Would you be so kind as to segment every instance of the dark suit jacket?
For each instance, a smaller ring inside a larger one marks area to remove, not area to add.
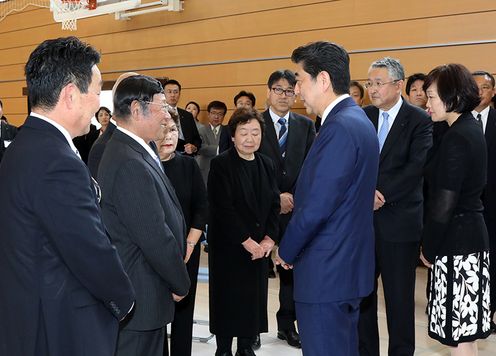
[[[378,141],[373,126],[362,111],[351,98],[346,98],[335,106],[327,116],[310,150],[301,170],[295,193],[295,210],[280,244],[279,253],[283,260],[294,265],[294,298],[296,302],[309,303],[326,303],[364,297],[372,292],[374,284],[374,254],[373,201],[376,183],[379,155]]]
[[[223,125],[219,139],[219,154],[225,151],[234,146],[233,143],[231,133],[228,125]]]
[[[487,168],[487,183],[483,195],[484,215],[489,232],[494,242],[496,242],[496,110],[490,107],[485,133],[485,137],[487,149],[487,159],[488,163]]]
[[[88,157],[88,167],[93,177],[96,179],[98,175],[98,170],[101,159],[107,143],[113,134],[114,130],[116,129],[116,125],[110,122],[107,128],[104,132],[93,144],[90,150]]]
[[[6,146],[4,141],[10,141],[14,140],[18,130],[16,127],[7,123],[2,120],[0,120],[0,161],[1,161],[3,157],[3,155],[7,147]]]
[[[234,148],[212,159],[208,183],[209,217],[208,236],[209,248],[210,328],[212,333],[224,336],[254,335],[267,331],[267,279],[268,271],[267,258],[252,260],[250,253],[245,250],[241,243],[250,237],[258,243],[267,235],[275,241],[278,235],[279,195],[275,179],[273,163],[269,158],[259,153],[255,154],[255,163],[258,167],[259,179],[257,192],[242,160]]]
[[[117,340],[118,320],[124,317],[134,301],[133,289],[114,247],[110,244],[101,218],[95,188],[85,164],[75,155],[62,133],[50,124],[38,118],[29,117],[7,152],[0,168],[0,230],[0,290],[0,355],[40,356],[95,355],[107,356],[113,355]]]
[[[94,143],[99,137],[100,130],[97,129],[95,125],[90,125],[90,129],[88,133],[84,135],[76,137],[72,140],[77,149],[80,155],[83,162],[88,163],[88,156],[91,148]]]
[[[423,209],[423,171],[428,151],[432,145],[432,122],[426,112],[404,101],[389,132],[380,155],[379,171],[376,189],[384,195],[386,202],[383,207],[374,212],[374,221],[376,238],[394,242],[420,241],[422,227]],[[363,109],[377,130],[379,114],[379,109],[373,106],[368,106]]]
[[[226,128],[225,126],[219,125],[219,132],[216,138],[210,126],[211,125],[207,124],[200,127],[199,132],[202,142],[201,148],[198,152],[196,159],[200,169],[205,185],[207,183],[211,159],[217,156],[218,150],[219,140],[222,133]]]
[[[464,113],[452,124],[443,137],[438,150],[426,168],[426,177],[429,183],[429,198],[427,205],[426,223],[423,232],[423,253],[427,260],[433,263],[436,256],[445,256],[462,255],[489,250],[487,231],[482,214],[483,208],[480,198],[486,182],[487,152],[482,132],[479,124],[470,113]]]
[[[150,330],[160,328],[172,321],[174,313],[174,303],[171,294],[186,295],[189,289],[190,282],[183,260],[186,230],[180,204],[169,181],[158,165],[144,148],[131,137],[116,129],[105,149],[97,177],[102,190],[102,214],[110,237],[117,249],[136,291],[136,304],[134,312],[125,327],[129,330]]]
[[[196,123],[191,113],[181,108],[177,108],[179,116],[181,128],[182,132],[184,136],[184,140],[179,139],[176,149],[179,152],[184,152],[184,146],[187,142],[196,146],[198,150],[201,148],[202,141],[197,128]]]
[[[286,192],[293,194],[300,171],[306,156],[315,138],[315,129],[313,121],[305,116],[290,112],[288,124],[289,129],[286,144],[286,154],[284,159],[282,158],[277,135],[268,109],[263,114],[265,125],[265,130],[259,151],[272,159],[275,165],[275,171],[279,189],[281,193]],[[283,235],[286,227],[292,214],[281,214],[280,225],[280,235],[279,240]]]

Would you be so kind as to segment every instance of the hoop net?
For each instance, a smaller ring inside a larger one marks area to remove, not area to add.
[[[62,30],[68,30],[73,31],[77,30],[77,11],[88,7],[88,0],[52,0],[53,5],[59,13],[68,15],[66,19],[61,22]]]

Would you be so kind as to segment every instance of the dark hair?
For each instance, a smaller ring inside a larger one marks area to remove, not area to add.
[[[99,112],[103,110],[106,111],[109,116],[112,117],[111,110],[104,106],[101,106],[97,111],[95,114],[95,117],[99,122],[98,117]]]
[[[155,94],[163,93],[163,87],[157,79],[143,75],[135,75],[124,79],[120,82],[115,91],[114,98],[114,114],[119,119],[126,120],[131,114],[130,107],[133,101],[138,101],[145,112],[147,112],[148,108],[147,102],[152,102]]]
[[[258,111],[252,108],[239,108],[234,111],[229,121],[228,126],[232,137],[236,136],[235,135],[236,128],[240,125],[246,124],[251,120],[257,120],[260,124],[262,135],[263,135],[265,128],[264,120]]]
[[[425,92],[431,85],[436,84],[439,97],[444,104],[447,112],[454,112],[458,113],[469,112],[478,106],[480,102],[479,92],[478,87],[472,75],[465,66],[458,64],[449,64],[436,67],[428,74],[424,82],[423,88]]]
[[[297,48],[292,52],[291,60],[295,63],[300,63],[305,70],[314,80],[320,72],[324,71],[328,73],[333,87],[334,93],[338,95],[349,93],[350,76],[349,63],[349,56],[344,48],[334,43],[325,41],[318,41]]]
[[[256,99],[253,93],[242,90],[234,97],[234,104],[236,107],[238,99],[242,97],[248,97],[252,103],[252,106],[255,107],[256,101]]]
[[[271,89],[274,83],[282,79],[286,79],[290,85],[294,87],[296,84],[296,79],[295,74],[291,71],[286,69],[284,70],[278,70],[272,73],[269,77],[267,84],[268,88]]]
[[[472,76],[485,76],[489,77],[492,85],[494,87],[496,86],[495,79],[493,75],[488,72],[484,71],[476,71],[472,73]]]
[[[211,112],[210,111],[212,108],[221,109],[224,111],[224,116],[227,111],[227,107],[226,104],[220,101],[213,101],[209,103],[207,107],[207,112]]]
[[[185,107],[185,108],[189,106],[191,104],[192,104],[197,107],[198,112],[200,112],[200,108],[199,104],[193,101],[191,101],[187,103]]]
[[[407,96],[408,95],[410,94],[410,90],[413,83],[418,80],[423,81],[425,81],[426,77],[427,76],[423,73],[415,73],[408,77],[408,79],[406,83],[406,88],[405,88]]]
[[[181,91],[181,86],[179,82],[177,80],[173,79],[169,79],[164,82],[163,86],[165,89],[165,86],[170,85],[177,85],[179,87],[179,91]]]
[[[71,82],[83,93],[87,93],[92,79],[92,67],[100,62],[100,55],[94,48],[73,36],[69,37],[47,40],[40,44],[31,54],[25,67],[25,71],[29,100],[31,107],[40,107],[46,110],[53,109],[58,102],[61,90]]]
[[[360,98],[363,99],[364,97],[364,87],[357,81],[351,81],[350,84],[350,89],[353,86],[357,87],[359,89],[360,93]]]
[[[3,107],[3,103],[0,99],[0,107],[4,108]]]

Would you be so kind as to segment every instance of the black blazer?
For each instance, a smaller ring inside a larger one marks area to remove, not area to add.
[[[98,175],[98,168],[106,145],[113,133],[117,126],[111,122],[110,122],[107,128],[104,132],[93,144],[90,150],[88,157],[88,167],[93,177],[96,179]]]
[[[79,153],[83,162],[88,163],[88,156],[91,148],[94,143],[99,137],[100,130],[97,129],[95,125],[91,124],[89,132],[87,134],[73,138],[73,142]]]
[[[179,116],[181,129],[185,140],[179,139],[176,149],[178,152],[182,152],[184,155],[184,146],[186,143],[190,143],[196,146],[198,150],[201,148],[202,141],[197,128],[196,123],[191,113],[181,108],[177,108]]]
[[[16,136],[18,131],[17,127],[14,126],[7,123],[2,120],[0,120],[0,161],[2,160],[4,152],[5,152],[6,148],[4,141],[10,141],[14,140],[15,136]]]
[[[485,132],[485,136],[487,151],[487,159],[488,163],[487,168],[487,183],[482,197],[484,208],[484,214],[490,235],[496,235],[496,109],[490,108]]]
[[[286,154],[284,159],[282,158],[275,129],[268,109],[263,114],[263,118],[265,122],[265,130],[259,152],[269,156],[273,161],[275,166],[275,170],[278,187],[281,193],[286,192],[293,194],[295,189],[297,179],[306,156],[315,138],[315,127],[312,120],[302,115],[290,111],[288,125],[289,129],[287,139]],[[280,225],[280,236],[282,237],[286,227],[292,214],[281,214]]]
[[[0,167],[0,255],[0,355],[26,355],[81,356],[88,355],[107,356],[115,353],[119,320],[124,317],[131,307],[134,298],[133,289],[115,249],[108,239],[100,214],[95,187],[87,168],[72,150],[63,134],[52,125],[38,118],[28,117],[23,127],[8,150]]]
[[[482,213],[483,209],[480,197],[486,183],[486,170],[487,166],[485,141],[479,125],[470,112],[460,116],[452,125],[445,134],[438,149],[433,158],[426,167],[426,175],[429,185],[429,199],[427,203],[426,223],[423,233],[423,253],[428,261],[434,262],[435,256],[458,255],[483,251],[489,249],[487,232]]]
[[[106,146],[98,173],[98,179],[102,192],[101,202],[103,218],[110,237],[119,252],[125,269],[129,275],[136,292],[136,303],[134,312],[124,328],[132,330],[150,330],[160,328],[172,321],[174,313],[174,303],[171,294],[186,295],[189,289],[190,283],[183,259],[185,248],[186,229],[179,201],[170,182],[157,163],[141,145],[129,136],[116,129]]]
[[[426,112],[410,104],[404,100],[390,130],[380,154],[379,169],[377,188],[385,197],[386,203],[374,213],[374,222],[376,238],[394,242],[419,241],[421,236],[423,211],[423,171],[428,151],[432,145],[432,121]],[[378,124],[379,109],[373,106],[366,106],[364,111],[372,122],[377,130]]]

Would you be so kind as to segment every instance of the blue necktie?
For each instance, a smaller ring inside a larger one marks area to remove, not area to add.
[[[389,120],[389,115],[386,111],[382,113],[383,117],[383,122],[381,127],[378,133],[378,136],[380,151],[382,150],[383,146],[388,134],[389,130],[389,123],[388,118]]]
[[[287,132],[286,120],[283,116],[277,121],[280,125],[280,127],[278,139],[281,152],[281,155],[284,156],[286,148]]]

